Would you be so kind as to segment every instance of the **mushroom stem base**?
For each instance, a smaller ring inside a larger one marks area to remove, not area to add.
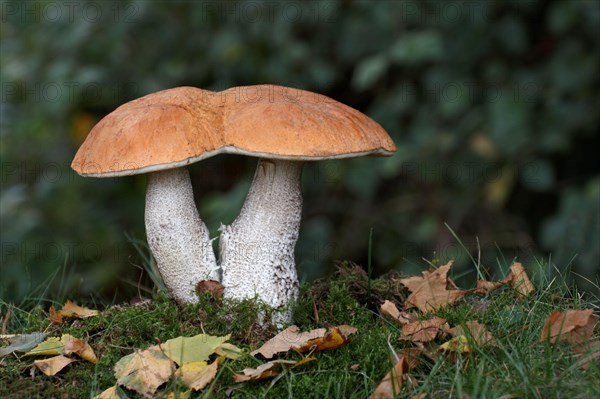
[[[218,268],[208,230],[200,218],[194,200],[192,187],[188,171],[184,168],[179,168],[150,173],[148,177],[145,214],[145,221],[148,244],[167,288],[179,303],[193,303],[198,301],[195,292],[195,285],[202,280],[219,280]]]
[[[299,285],[294,260],[294,249],[298,236],[301,216],[302,200],[300,181],[303,162],[260,159],[252,184],[239,216],[231,225],[221,227],[220,245],[221,265],[223,274],[224,296],[238,299],[257,298],[274,308],[282,310],[274,317],[274,321],[280,324],[291,320],[291,313],[286,308],[290,301],[297,298]]]

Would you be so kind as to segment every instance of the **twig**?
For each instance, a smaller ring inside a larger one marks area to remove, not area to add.
[[[6,327],[11,313],[11,306],[9,303],[7,310],[7,312],[5,316],[3,321],[1,331],[0,329],[0,334],[4,335],[6,331]]]

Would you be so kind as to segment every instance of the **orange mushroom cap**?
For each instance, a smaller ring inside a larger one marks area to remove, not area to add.
[[[71,165],[76,172],[84,176],[105,177],[131,175],[179,167],[223,153],[238,154],[275,159],[306,161],[354,157],[366,155],[390,156],[397,148],[383,128],[369,117],[354,109],[323,95],[289,87],[269,85],[235,87],[221,92],[213,92],[191,87],[180,87],[156,92],[124,104],[102,119],[91,131],[79,149]]]

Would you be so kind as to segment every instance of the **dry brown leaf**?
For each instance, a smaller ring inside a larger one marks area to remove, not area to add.
[[[409,340],[415,342],[428,342],[433,340],[437,337],[439,333],[443,333],[450,328],[446,320],[446,319],[435,317],[428,320],[417,320],[403,326],[402,331],[401,340]]]
[[[508,281],[503,281],[505,280],[495,282],[483,280],[478,280],[477,283],[477,287],[475,291],[475,292],[479,293],[484,294],[488,293],[505,285]]]
[[[405,309],[416,307],[423,312],[428,312],[436,310],[453,303],[463,298],[468,291],[460,290],[456,289],[456,285],[447,277],[448,273],[454,261],[450,261],[445,265],[431,272],[427,271],[423,272],[423,277],[415,276],[403,279],[400,279],[400,283],[406,286],[411,292],[405,303]]]
[[[279,374],[279,370],[285,365],[290,366],[294,365],[298,362],[287,360],[273,360],[261,365],[255,369],[249,368],[242,370],[242,374],[234,374],[234,381],[237,383],[252,380],[257,380],[275,377]]]
[[[476,321],[467,321],[464,325],[460,325],[450,329],[448,332],[454,337],[460,336],[464,336],[473,340],[473,342],[480,346],[486,345],[488,344],[493,345],[497,344],[495,338],[487,329],[485,325],[481,324]]]
[[[577,345],[573,347],[573,351],[577,354],[578,362],[582,369],[588,369],[591,362],[596,361],[594,362],[600,361],[600,341],[592,341],[585,344]]]
[[[414,395],[409,399],[425,399],[427,397],[427,393],[422,393],[420,394]]]
[[[49,312],[50,319],[53,324],[61,324],[64,318],[85,318],[92,317],[98,315],[98,311],[82,307],[79,306],[69,300],[68,299],[60,310],[55,310],[53,306],[50,307]]]
[[[297,326],[292,325],[269,340],[258,349],[250,353],[253,356],[260,354],[268,359],[272,358],[275,354],[280,353],[287,352],[295,347],[301,347],[311,340],[322,338],[327,334],[327,329],[321,328],[306,332],[301,332]],[[337,327],[342,334],[347,337],[349,335],[356,332],[356,328],[346,325],[341,325]]]
[[[294,347],[293,349],[301,353],[312,351],[320,351],[325,350],[334,349],[345,344],[349,342],[348,338],[341,332],[339,327],[333,327],[322,337],[309,340],[302,345],[298,347]],[[356,331],[354,327],[352,332]]]
[[[390,372],[388,372],[372,394],[367,399],[392,399],[398,395],[399,395],[403,385],[404,374],[408,371],[408,363],[405,357],[401,357]]]
[[[199,294],[206,292],[210,293],[214,298],[219,299],[223,298],[224,287],[221,283],[215,280],[202,280],[196,284],[196,292]]]
[[[91,347],[87,342],[69,335],[64,334],[62,340],[66,340],[63,350],[65,354],[69,354],[74,353],[86,360],[95,364],[97,361],[96,355]]]
[[[115,377],[117,378],[117,383],[135,391],[147,397],[152,397],[158,387],[167,381],[172,375],[175,370],[174,362],[161,351],[158,346],[153,346],[145,350],[136,352],[120,359],[114,366]]]
[[[535,289],[528,276],[524,268],[521,263],[516,262],[510,267],[511,271],[512,278],[510,281],[511,286],[517,291],[517,297],[520,301],[525,297],[535,293]]]
[[[494,282],[483,280],[479,280],[477,283],[477,288],[473,292],[482,294],[486,294],[505,285],[510,283],[511,287],[517,292],[517,297],[520,301],[526,296],[535,293],[535,289],[521,263],[515,262],[510,268],[510,272],[503,280]]]
[[[34,360],[34,365],[40,369],[45,375],[49,376],[53,376],[59,372],[65,367],[76,360],[72,359],[62,355],[58,355],[50,358],[39,360]]]
[[[439,346],[432,342],[426,343],[414,342],[415,346],[421,351],[422,355],[434,362],[436,362],[440,359]]]
[[[409,369],[413,369],[419,365],[421,360],[421,356],[423,353],[423,349],[416,347],[412,347],[408,348],[404,348],[399,352],[395,353],[397,358],[403,357],[406,358]]]
[[[259,354],[263,355],[266,359],[272,358],[275,354],[289,351],[293,346],[300,345],[311,339],[317,338],[325,335],[326,329],[322,328],[313,330],[308,332],[301,332],[297,326],[292,325],[281,332],[263,344],[260,348],[250,353],[253,356]]]
[[[592,335],[599,316],[594,315],[592,309],[584,310],[569,310],[562,312],[558,310],[554,310],[545,321],[540,340],[541,343],[549,338],[551,343],[558,341],[564,341],[575,345],[584,343],[590,339]]]
[[[385,302],[381,305],[380,309],[380,313],[384,316],[388,316],[402,325],[406,324],[414,320],[414,316],[406,312],[400,312],[395,304],[389,300],[385,300]]]
[[[177,370],[176,374],[187,387],[196,390],[201,390],[207,386],[216,376],[218,369],[218,361],[215,360],[210,364],[204,361],[198,361],[184,364]]]

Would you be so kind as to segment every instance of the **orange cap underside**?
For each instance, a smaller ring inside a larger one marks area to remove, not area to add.
[[[356,110],[323,95],[282,86],[260,85],[236,87],[220,92],[215,92],[189,87],[181,87],[157,92],[126,103],[105,117],[92,129],[73,160],[72,168],[80,174],[96,176],[108,175],[113,176],[134,174],[180,166],[222,153],[233,153],[292,160],[311,160],[369,155],[391,155],[397,148],[382,127],[370,118]]]

